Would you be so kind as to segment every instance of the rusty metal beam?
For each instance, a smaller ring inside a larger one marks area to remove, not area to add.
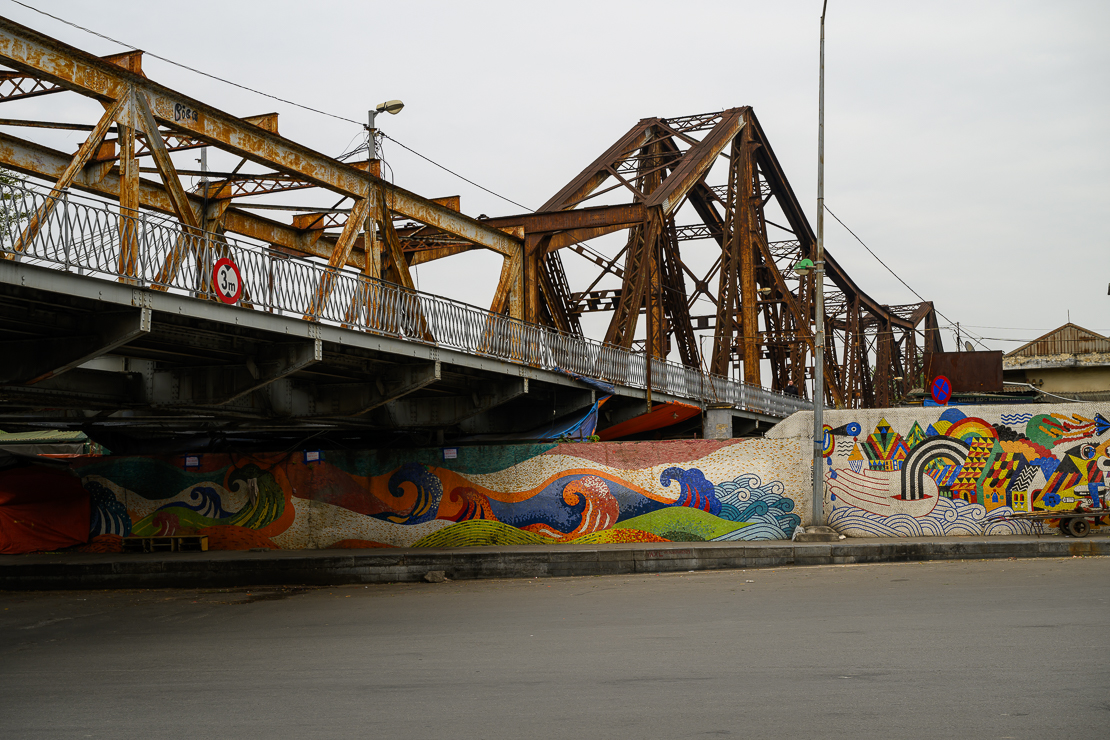
[[[540,211],[535,213],[493,218],[483,221],[487,225],[498,228],[514,226],[523,226],[526,233],[563,231],[574,229],[602,228],[613,226],[627,227],[642,222],[644,218],[644,206],[638,203],[622,205],[595,207],[553,212]]]
[[[40,78],[34,75],[15,72],[2,71],[0,75],[0,102],[34,97],[66,91],[66,87]],[[143,52],[138,50],[133,50],[116,54],[104,56],[100,58],[140,75],[143,74],[141,64]]]
[[[160,131],[144,98],[136,95],[133,99],[139,124],[145,135],[146,143],[152,154],[162,180],[170,197],[174,212],[178,219],[183,225],[192,229],[199,229],[200,225],[193,211],[185,191],[181,186],[179,178]]]
[[[519,241],[498,230],[394,185],[220,110],[153,82],[142,76],[4,18],[0,18],[0,60],[12,67],[109,104],[126,94],[130,87],[145,96],[156,120],[173,131],[190,135],[250,160],[306,179],[319,186],[350,196],[366,198],[372,186],[386,191],[391,210],[507,255],[519,245]]]
[[[741,341],[744,381],[755,386],[761,385],[761,345],[758,321],[758,296],[756,292],[756,253],[760,227],[758,220],[759,216],[752,201],[759,196],[753,193],[757,178],[754,160],[755,145],[750,129],[742,132],[739,144],[733,151],[736,172],[735,191],[735,204],[736,212],[732,237],[739,260],[738,281],[738,294],[741,313]]]
[[[651,128],[657,119],[650,118],[642,120],[631,129],[619,140],[541,207],[538,211],[547,212],[563,210],[573,207],[597,189],[611,174],[607,168],[623,160],[646,144],[651,138]]]
[[[322,274],[314,296],[306,310],[305,320],[316,320],[328,301],[333,288],[336,276],[336,270],[346,265],[348,257],[354,244],[360,225],[365,222],[370,206],[370,201],[366,199],[361,199],[356,202],[328,263],[329,269]]]
[[[738,202],[741,198],[744,176],[741,166],[741,157],[737,155],[739,148],[734,142],[733,155],[729,169],[725,201],[725,213],[723,222],[704,193],[695,192],[690,201],[706,222],[715,222],[721,235],[718,241],[722,253],[716,265],[719,271],[713,347],[709,367],[711,373],[728,376],[732,353],[736,345],[737,326],[743,327],[739,300],[741,260],[740,252],[741,248],[740,229],[738,225],[739,211]],[[712,275],[712,269],[703,282],[708,283]],[[746,136],[752,136],[749,128]]]
[[[78,151],[64,166],[53,186],[52,195],[60,195],[62,191],[68,189],[77,175],[90,160],[97,150],[120,109],[125,106],[121,99],[110,105]],[[14,247],[14,251],[21,252],[34,239],[42,224],[49,216],[57,201],[55,197],[46,200],[31,217]],[[6,254],[4,258],[11,259],[11,256]]]
[[[453,245],[432,249],[426,249],[418,251],[410,252],[406,248],[404,251],[410,254],[409,259],[410,266],[415,266],[470,251],[475,248],[471,245]]]
[[[335,240],[327,236],[314,239],[308,232],[238,209],[228,208],[224,218],[224,226],[228,231],[288,249],[324,258],[330,258]],[[59,179],[72,160],[72,156],[26,140],[0,133],[0,166],[32,176],[42,177],[54,181]],[[90,164],[76,174],[71,183],[71,188],[118,200],[120,193],[120,175],[103,164]],[[162,184],[139,179],[139,202],[142,207],[171,215],[175,213],[171,197]],[[186,193],[195,213],[199,212],[205,202],[200,194]],[[350,255],[349,265],[361,267],[365,262],[360,250]]]
[[[170,151],[179,151],[206,147],[207,143],[188,136],[184,136],[167,131],[159,131],[164,141],[166,149]],[[93,161],[100,162],[111,162],[119,159],[119,155],[114,151],[114,146],[101,151]],[[153,156],[153,151],[142,141],[138,141],[133,157]],[[118,141],[114,139],[109,139],[104,143],[115,145]]]
[[[316,184],[310,181],[292,176],[288,176],[269,174],[261,175],[245,175],[233,179],[213,181],[209,183],[209,199],[227,199],[314,188]]]
[[[39,78],[35,76],[16,72],[0,72],[0,102],[29,98],[66,91],[65,87]]]
[[[661,208],[664,215],[670,215],[676,209],[696,183],[700,181],[722,151],[729,146],[744,124],[743,114],[748,109],[742,108],[728,110],[724,117],[702,141],[689,149],[660,188],[652,192],[645,204],[648,208],[657,206]]]

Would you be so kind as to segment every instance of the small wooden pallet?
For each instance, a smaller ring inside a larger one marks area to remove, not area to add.
[[[171,535],[169,536],[151,536],[141,537],[135,536],[123,538],[123,551],[141,553],[164,552],[199,552],[208,550],[208,535]]]

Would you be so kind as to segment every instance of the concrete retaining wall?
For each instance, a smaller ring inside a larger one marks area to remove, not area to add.
[[[118,551],[123,535],[207,534],[213,550],[505,546],[571,543],[580,545],[789,539],[797,524],[809,521],[811,412],[802,412],[779,424],[763,439],[513,445],[411,450],[335,451],[88,459],[74,464],[93,500],[90,552]],[[1110,404],[921,408],[827,412],[824,467],[827,522],[844,535],[895,537],[1034,533],[1031,524],[990,518],[1015,512],[1070,509],[1103,493],[1110,470]]]
[[[1073,510],[1079,502],[1089,507],[1105,495],[1110,465],[1110,403],[1052,405],[976,406],[907,408],[858,411],[825,412],[825,512],[828,524],[847,536],[937,536],[1032,533],[1034,525],[1027,522],[990,520],[1017,512]],[[795,414],[770,431],[767,438],[811,444],[813,412]]]
[[[736,440],[518,445],[415,450],[294,452],[278,454],[103,458],[79,463],[78,471],[94,503],[90,551],[117,551],[124,535],[206,534],[213,549],[278,549],[444,547],[479,545],[595,544],[786,539],[807,515],[808,472],[797,465],[803,449],[799,440]]]

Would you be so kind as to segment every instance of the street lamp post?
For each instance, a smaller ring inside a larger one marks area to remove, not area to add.
[[[814,354],[815,360],[813,402],[814,413],[813,424],[812,485],[812,520],[810,528],[817,538],[833,537],[831,530],[822,529],[825,519],[823,513],[824,485],[824,351],[825,347],[824,282],[824,249],[823,244],[824,202],[824,73],[825,15],[827,0],[823,1],[820,25],[819,127],[818,160],[817,226],[815,260],[804,258],[793,267],[798,275],[805,276],[812,270],[814,277],[815,313]]]
[[[367,129],[371,135],[369,144],[370,150],[368,154],[371,159],[376,159],[376,142],[375,138],[377,133],[376,124],[376,114],[384,112],[395,115],[403,109],[404,103],[399,100],[390,100],[379,104],[374,110],[368,111],[368,124]]]
[[[824,431],[823,417],[824,397],[824,297],[823,292],[824,262],[823,240],[824,206],[824,79],[825,13],[828,0],[824,0],[820,24],[819,136],[818,149],[818,171],[816,257],[814,266],[815,282],[815,359],[813,403],[814,407],[812,489],[813,526],[824,525],[823,507],[824,469],[823,465]]]
[[[370,205],[367,209],[366,221],[364,234],[367,270],[369,270],[371,261],[371,250],[376,248],[376,223],[372,197],[373,185],[373,164],[377,157],[377,141],[376,114],[385,112],[395,115],[403,109],[404,103],[399,100],[389,100],[378,105],[372,110],[368,111],[368,123],[366,127],[368,132],[367,148],[368,154],[367,170],[368,176],[368,187],[367,198]],[[386,218],[385,207],[383,202],[381,218]]]

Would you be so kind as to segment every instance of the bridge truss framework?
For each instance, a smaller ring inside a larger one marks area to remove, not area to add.
[[[745,383],[782,392],[790,383],[804,392],[812,358],[813,278],[799,278],[791,265],[814,253],[814,235],[751,107],[693,116],[643,119],[534,213],[476,220],[461,213],[458,198],[427,199],[378,177],[377,160],[345,163],[280,136],[277,114],[237,117],[147,79],[140,50],[100,58],[0,17],[0,62],[11,70],[0,74],[0,102],[71,92],[100,102],[105,112],[93,123],[0,119],[0,128],[88,131],[85,141],[73,155],[0,130],[0,167],[51,182],[51,195],[31,214],[7,258],[17,257],[52,217],[51,210],[70,191],[87,193],[119,203],[119,281],[136,275],[141,233],[134,225],[144,212],[172,216],[186,237],[166,252],[151,288],[163,291],[198,258],[194,243],[237,235],[268,246],[277,255],[314,258],[324,267],[305,299],[304,318],[313,321],[335,300],[338,274],[354,274],[413,292],[412,267],[474,249],[490,249],[504,259],[490,313],[528,325],[546,326],[568,337],[581,336],[583,313],[609,312],[605,343],[627,351],[636,350],[639,317],[646,319],[642,351],[658,361],[644,364],[647,376],[672,352],[688,370],[726,378],[740,371]],[[932,303],[888,307],[873,300],[826,253],[827,297],[826,401],[840,407],[887,406],[911,388],[921,352],[941,349],[940,336]],[[300,210],[289,223],[260,212],[259,196],[311,189],[330,191],[341,199],[334,208]],[[189,188],[184,182],[199,173],[176,168],[172,152],[211,146],[242,159],[240,165]],[[600,268],[589,284],[572,288],[561,255],[575,252]],[[697,272],[681,247],[696,240],[713,244],[709,268]],[[370,315],[372,294],[357,289],[347,296],[347,316]],[[612,258],[591,247],[589,241],[622,231],[625,246]],[[703,357],[694,332],[713,330],[712,349]],[[700,301],[714,306],[705,316],[694,313]],[[694,223],[679,223],[679,213],[695,213]],[[767,218],[773,208],[782,214],[783,225]],[[772,241],[768,226],[790,237]]]

